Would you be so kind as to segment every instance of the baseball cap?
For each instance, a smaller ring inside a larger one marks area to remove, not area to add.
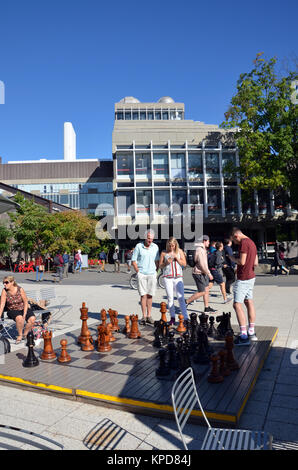
[[[210,239],[208,235],[204,235],[202,236],[197,240],[200,242],[207,241],[211,240]]]

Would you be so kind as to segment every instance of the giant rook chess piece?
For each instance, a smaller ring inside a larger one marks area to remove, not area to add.
[[[61,348],[61,353],[57,360],[61,363],[67,363],[71,361],[71,357],[70,356],[67,352],[66,348],[67,344],[67,340],[66,339],[62,339],[60,342]]]
[[[39,362],[37,358],[34,353],[34,345],[35,345],[33,332],[31,331],[30,331],[27,336],[27,341],[26,345],[28,348],[28,353],[26,358],[23,362],[23,367],[32,368],[30,367],[35,367],[39,365]]]
[[[52,331],[45,330],[42,335],[44,340],[44,347],[43,351],[41,355],[41,359],[45,361],[50,361],[56,359],[56,354],[53,349],[52,342]]]
[[[130,315],[131,325],[131,329],[129,335],[128,333],[128,338],[133,339],[137,339],[141,337],[141,334],[139,330],[138,323],[138,315]]]

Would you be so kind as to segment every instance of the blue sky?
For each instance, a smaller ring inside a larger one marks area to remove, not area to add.
[[[251,70],[253,59],[262,50],[267,58],[277,56],[281,61],[297,55],[297,31],[298,5],[296,0],[252,0],[248,2],[187,0],[183,2],[174,0],[130,1],[105,2],[98,0],[59,0],[29,1],[2,0],[0,8],[0,80],[5,83],[5,104],[0,106],[0,155],[3,161],[63,158],[63,122],[72,121],[77,137],[77,158],[111,158],[111,142],[115,103],[125,96],[134,96],[145,102],[156,101],[167,94],[177,101],[185,103],[186,118],[213,124],[221,123],[241,73]]]

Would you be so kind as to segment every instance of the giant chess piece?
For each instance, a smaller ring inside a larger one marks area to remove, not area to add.
[[[160,321],[160,329],[162,341],[163,344],[167,344],[169,332],[169,325],[167,321],[161,320]]]
[[[124,318],[125,321],[125,325],[122,331],[122,333],[127,334],[125,335],[129,334],[130,330],[130,319],[129,315],[126,315]]]
[[[107,327],[109,336],[109,341],[112,342],[116,341],[116,339],[113,334],[113,327],[111,323],[108,323]]]
[[[78,338],[78,342],[79,344],[83,344],[87,341],[88,341],[90,337],[90,333],[88,329],[87,323],[88,317],[88,309],[86,306],[85,302],[83,302],[82,305],[81,309],[80,307],[81,314],[80,318],[82,321],[81,333],[79,337]]]
[[[89,330],[87,330],[86,335],[87,335],[84,340],[85,341],[81,343],[81,350],[84,351],[92,351],[94,350],[93,339]]]
[[[45,330],[42,335],[44,340],[44,348],[42,353],[40,357],[43,361],[50,361],[56,359],[56,354],[53,349],[52,342],[52,331]]]
[[[34,339],[34,335],[32,331],[30,331],[27,336],[27,341],[26,345],[28,348],[28,353],[26,358],[23,362],[23,367],[29,368],[38,366],[39,362],[37,358],[34,353],[34,346],[35,344]]]
[[[161,377],[166,376],[170,374],[170,369],[166,359],[167,353],[167,351],[163,348],[162,347],[159,351],[159,357],[160,363],[158,369],[156,369],[156,375],[157,377]]]
[[[160,307],[161,316],[161,320],[166,323],[167,323],[168,319],[167,321],[166,311],[167,313],[167,304],[165,302],[161,302]]]
[[[213,354],[211,357],[212,367],[207,379],[209,383],[219,383],[223,382],[224,378],[219,372],[219,366],[218,361],[219,363],[219,357],[217,354]]]
[[[196,350],[193,359],[195,363],[202,364],[209,364],[210,361],[209,356],[210,355],[206,344],[206,339],[207,335],[203,329],[199,327],[198,330],[198,337],[197,335],[198,340]]]
[[[184,318],[182,314],[180,314],[179,316],[178,314],[179,324],[177,328],[177,332],[179,333],[183,333],[186,332],[186,327],[184,325]]]
[[[97,351],[102,352],[109,352],[112,348],[109,342],[109,331],[107,327],[102,325],[100,325],[97,327],[98,333],[98,342]]]
[[[179,365],[178,364],[178,360],[177,349],[174,341],[169,341],[168,345],[169,359],[169,363],[168,361],[169,368],[174,370],[178,370]]]
[[[230,319],[231,319],[231,315],[230,311],[229,313],[222,312],[224,313],[222,315],[217,317],[216,320],[219,324],[217,328],[217,330],[218,336],[217,334],[218,339],[224,339],[227,333],[232,333],[233,335],[233,331],[232,329]]]
[[[199,315],[200,327],[204,329],[207,333],[208,329],[208,320],[209,316],[207,314],[203,313]]]
[[[61,363],[67,363],[71,361],[71,357],[70,356],[67,352],[66,348],[67,344],[67,340],[66,339],[62,339],[60,342],[61,348],[61,353],[57,360]]]
[[[106,310],[104,309],[102,309],[100,313],[101,319],[101,323],[102,321],[101,325],[105,327],[106,326],[107,314]]]
[[[218,354],[220,362],[219,372],[221,376],[225,377],[230,375],[231,372],[227,365],[227,351],[225,350],[220,350]]]
[[[110,321],[112,326],[112,331],[116,331],[117,332],[119,331],[118,318],[118,312],[115,310],[109,309],[108,312],[110,317]]]
[[[227,333],[225,339],[225,348],[227,352],[227,356],[226,363],[228,368],[232,371],[238,370],[239,369],[239,365],[237,361],[235,360],[233,352],[234,344],[233,334],[231,333]]]
[[[161,332],[160,321],[155,321],[154,324],[154,339],[153,346],[157,348],[161,348],[162,344],[162,336]]]
[[[216,336],[216,330],[214,325],[215,321],[215,320],[214,316],[210,316],[209,319],[209,327],[207,331],[207,333],[208,337],[215,338]]]
[[[183,337],[182,339],[181,337],[177,339],[177,355],[178,369],[177,376],[179,375],[191,365],[190,363],[190,359],[189,352],[187,348],[184,344]]]
[[[141,334],[139,330],[138,321],[138,315],[132,315],[130,316],[131,324],[131,329],[129,335],[128,333],[128,338],[133,339],[137,339],[141,337]]]

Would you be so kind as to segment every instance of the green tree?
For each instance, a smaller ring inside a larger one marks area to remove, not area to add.
[[[12,232],[6,225],[2,224],[0,224],[0,255],[5,256],[10,255],[12,236]]]
[[[288,72],[286,76],[279,76],[275,70],[277,59],[273,58],[269,60],[263,59],[263,53],[258,53],[254,63],[254,67],[251,72],[241,74],[237,84],[237,93],[232,97],[231,104],[225,115],[225,120],[221,126],[225,128],[236,128],[234,135],[239,149],[240,161],[240,167],[232,171],[240,175],[240,188],[249,194],[254,190],[265,189],[290,191],[292,198],[298,203],[298,166],[297,141],[298,107],[292,102],[293,90],[291,86],[293,81],[298,79],[297,71]]]

